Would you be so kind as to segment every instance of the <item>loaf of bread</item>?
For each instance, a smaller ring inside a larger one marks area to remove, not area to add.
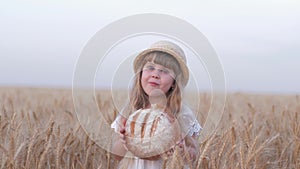
[[[132,114],[128,118],[125,126],[127,135],[126,136],[127,147],[129,151],[130,151],[136,156],[142,158],[155,156],[163,153],[171,149],[181,138],[180,130],[179,125],[176,119],[165,113],[153,105],[150,109],[142,109],[138,110]]]

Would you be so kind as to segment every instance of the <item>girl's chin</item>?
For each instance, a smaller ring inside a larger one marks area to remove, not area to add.
[[[161,94],[166,95],[167,92],[164,92],[162,89],[158,88],[152,88],[147,90],[146,89],[146,93],[148,96],[155,95],[163,95]]]

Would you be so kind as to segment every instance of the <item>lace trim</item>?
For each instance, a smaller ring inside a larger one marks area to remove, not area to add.
[[[188,134],[189,136],[193,136],[194,135],[199,136],[200,132],[202,129],[202,128],[198,122],[196,120],[193,125],[189,130]]]
[[[121,122],[120,123],[121,119],[120,116],[117,116],[117,117],[113,122],[111,125],[111,128],[114,129],[114,130],[117,134],[119,131],[120,126]]]

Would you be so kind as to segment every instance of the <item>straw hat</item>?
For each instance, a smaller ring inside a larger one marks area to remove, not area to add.
[[[149,53],[157,51],[164,52],[169,54],[175,58],[178,62],[180,66],[181,71],[183,76],[181,80],[183,88],[184,87],[185,87],[189,79],[189,72],[188,68],[186,64],[186,57],[182,49],[177,45],[169,41],[158,41],[152,45],[147,49],[138,54],[134,61],[134,72],[136,73],[138,72],[141,65],[140,64],[144,57]]]

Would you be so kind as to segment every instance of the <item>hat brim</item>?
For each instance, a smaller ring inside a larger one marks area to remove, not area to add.
[[[189,79],[189,70],[186,64],[186,61],[180,56],[176,53],[171,50],[165,49],[167,48],[154,47],[153,48],[147,49],[142,52],[136,56],[135,60],[134,61],[134,72],[136,73],[142,70],[139,70],[139,66],[141,63],[141,62],[146,55],[152,52],[158,51],[160,52],[164,52],[169,54],[175,58],[179,64],[180,68],[182,72],[182,86],[185,87]]]

